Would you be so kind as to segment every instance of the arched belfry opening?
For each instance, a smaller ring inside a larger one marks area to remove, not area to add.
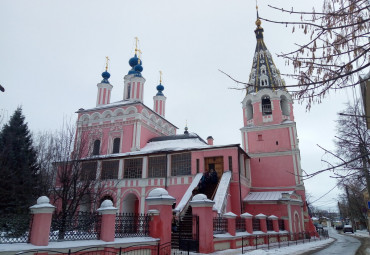
[[[282,112],[283,115],[288,116],[290,115],[289,111],[289,107],[288,100],[283,94],[280,98],[280,105]]]
[[[246,116],[247,120],[249,120],[253,119],[253,106],[251,100],[248,100],[246,104]]]
[[[262,103],[261,101],[262,107],[262,114],[265,115],[271,115],[272,113],[271,101],[269,96],[263,96],[262,99]]]

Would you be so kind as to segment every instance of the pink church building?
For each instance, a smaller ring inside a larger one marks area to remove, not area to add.
[[[177,133],[177,127],[166,118],[166,98],[162,81],[156,88],[158,92],[153,97],[153,109],[144,103],[145,79],[143,75],[143,61],[135,54],[129,61],[130,69],[124,77],[124,88],[121,101],[110,102],[113,86],[109,81],[110,75],[107,70],[102,73],[103,80],[98,85],[96,107],[78,110],[76,145],[85,141],[81,157],[83,171],[90,172],[89,176],[102,180],[106,186],[101,201],[109,198],[120,213],[146,213],[148,208],[145,199],[154,188],[164,188],[176,201],[173,205],[173,212],[179,216],[189,213],[190,202],[195,194],[203,193],[214,202],[212,209],[214,216],[231,212],[237,215],[250,215],[257,218],[278,218],[282,229],[293,232],[313,231],[306,204],[304,183],[301,178],[300,154],[294,117],[292,97],[285,88],[285,84],[264,42],[261,22],[257,19],[255,32],[257,40],[246,96],[242,102],[241,116],[244,121],[244,126],[240,128],[242,145],[238,144],[214,145],[212,136],[204,140],[196,134],[188,131]],[[81,210],[93,210],[81,205]]]

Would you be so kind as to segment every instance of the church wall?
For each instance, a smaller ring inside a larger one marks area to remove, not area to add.
[[[251,173],[252,183],[253,187],[288,187],[295,186],[296,183],[295,180],[294,166],[291,155],[283,155],[281,156],[273,156],[267,157],[253,158],[250,160],[251,164]]]
[[[288,128],[278,128],[274,129],[263,130],[250,132],[247,133],[248,147],[249,153],[274,152],[291,150],[291,146],[289,130]]]
[[[153,131],[148,129],[148,128],[142,125],[141,127],[140,144],[140,148],[143,148],[151,138],[158,137],[159,135]]]

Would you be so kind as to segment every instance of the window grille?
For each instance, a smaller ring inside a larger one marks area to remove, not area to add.
[[[125,159],[124,168],[124,177],[122,178],[142,178],[142,158],[137,158],[135,159]]]
[[[93,161],[91,162],[82,162],[81,167],[81,179],[84,180],[95,180],[96,176],[97,166],[97,161]]]
[[[280,219],[278,220],[279,230],[285,230],[284,220]]]
[[[148,164],[148,174],[149,178],[158,177],[166,177],[167,173],[167,168],[166,170],[167,163],[166,165],[167,157],[165,156],[159,156],[155,157],[149,157]]]
[[[113,152],[111,153],[119,153],[120,151],[120,138],[115,138],[113,141]]]
[[[269,219],[267,219],[266,222],[267,226],[267,230],[269,231],[273,231],[273,221]]]
[[[100,140],[95,140],[93,146],[93,155],[99,155],[100,153],[100,142],[101,144]]]
[[[112,161],[103,161],[102,164],[101,178],[102,180],[111,179],[118,179],[118,172],[119,164],[119,160],[116,160]]]
[[[260,221],[259,219],[253,218],[252,221],[253,231],[260,231],[261,229],[260,225]]]
[[[173,176],[186,175],[190,175],[191,173],[191,154],[189,153],[184,153],[180,154],[176,154],[171,156],[171,175]]]

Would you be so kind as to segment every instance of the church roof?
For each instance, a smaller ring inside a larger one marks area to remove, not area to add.
[[[293,194],[293,191],[272,191],[268,192],[251,192],[242,200],[247,202],[256,201],[272,201],[283,200],[284,197],[283,194],[286,193],[290,195]]]
[[[256,22],[257,27],[255,31],[257,42],[250,75],[248,84],[247,93],[253,93],[266,88],[272,89],[283,88],[285,87],[285,82],[280,75],[280,71],[276,67],[273,61],[271,53],[268,50],[264,42],[263,38],[263,34],[264,30],[261,26],[261,22],[258,18]]]

